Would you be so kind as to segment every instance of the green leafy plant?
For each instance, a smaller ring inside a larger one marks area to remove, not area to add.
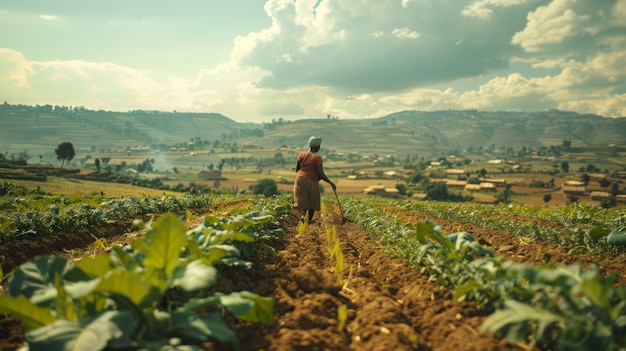
[[[221,318],[225,310],[246,321],[268,323],[273,320],[273,300],[248,292],[238,292],[225,295],[218,292],[203,298],[217,278],[217,271],[213,264],[232,253],[228,247],[210,247],[204,252],[196,241],[189,238],[183,222],[173,214],[166,214],[150,227],[145,237],[134,241],[129,250],[114,246],[109,254],[85,259],[74,265],[62,257],[46,256],[24,264],[14,271],[9,280],[9,295],[0,296],[0,312],[11,314],[23,322],[26,329],[26,339],[31,349],[85,350],[112,349],[160,349],[174,343],[184,342],[192,346],[204,340],[213,339],[226,343],[237,344],[236,337]],[[173,289],[198,296],[182,300],[171,300]]]

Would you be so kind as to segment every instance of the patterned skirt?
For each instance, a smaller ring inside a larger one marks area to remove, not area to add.
[[[319,181],[301,176],[297,176],[294,183],[294,207],[304,210],[308,209],[320,211],[321,206],[321,198]]]

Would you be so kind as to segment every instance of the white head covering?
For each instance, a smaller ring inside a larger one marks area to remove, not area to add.
[[[308,141],[308,142],[309,147],[317,147],[321,146],[322,138],[323,137],[317,136],[311,136]]]

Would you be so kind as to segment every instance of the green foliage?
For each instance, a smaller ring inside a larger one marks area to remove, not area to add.
[[[449,195],[447,186],[445,184],[432,182],[425,182],[424,189],[427,195],[427,199],[432,200],[437,200],[444,201],[449,199]]]
[[[58,160],[62,161],[61,169],[62,167],[63,169],[63,165],[66,160],[70,161],[74,158],[75,154],[75,150],[73,144],[70,142],[65,141],[59,144],[55,150],[56,155]]]
[[[607,243],[611,245],[622,246],[622,247],[626,246],[626,232],[622,230],[622,231],[613,230],[608,234],[607,239]]]
[[[511,299],[505,299],[503,308],[487,318],[480,330],[500,333],[509,341],[513,343],[524,340],[530,340],[531,345],[561,350],[614,350],[617,346],[626,347],[626,288],[613,288],[616,276],[611,276],[607,279],[601,279],[597,270],[583,271],[580,266],[565,266],[552,270],[546,270],[525,266],[516,271],[529,283],[529,290],[534,293],[532,300],[522,302]]]
[[[36,197],[32,196],[17,198],[8,203],[4,202],[0,203],[0,228],[4,229],[0,238],[0,243],[20,238],[41,236],[48,235],[63,231],[67,232],[88,226],[100,224],[107,221],[150,214],[204,207],[220,199],[219,197],[191,196],[176,197],[172,196],[150,197],[137,197],[131,196],[121,199],[113,199],[99,203],[90,198],[86,198],[75,195],[58,197]]]
[[[269,197],[273,195],[278,194],[278,188],[276,182],[272,179],[262,179],[257,183],[248,188],[255,194],[260,194],[266,196],[264,197]]]
[[[593,267],[585,271],[579,266],[566,266],[553,268],[535,267],[523,264],[503,263],[503,257],[493,257],[491,251],[477,244],[470,233],[459,232],[446,236],[434,222],[428,220],[420,223],[413,229],[396,221],[361,201],[348,198],[345,202],[346,215],[350,216],[380,242],[384,249],[408,259],[413,267],[418,267],[433,280],[452,289],[454,300],[474,300],[486,310],[493,313],[482,326],[482,330],[501,334],[513,343],[524,341],[545,349],[571,350],[604,350],[609,351],[626,348],[626,287],[614,288],[616,274],[605,279],[600,277],[600,273]],[[561,213],[569,221],[576,222],[597,220],[605,214],[600,210],[589,213],[589,209],[574,206]],[[490,216],[479,211],[479,207],[471,205],[456,206],[472,208],[463,214],[483,221]],[[492,206],[492,217],[502,217],[509,210],[516,213],[523,211],[510,205],[503,207]],[[605,230],[595,229],[583,235],[586,240],[591,237],[600,242],[606,234]],[[456,209],[449,204],[445,206],[447,216],[455,213]],[[615,238],[626,236],[622,232],[613,231]],[[624,216],[613,217],[622,224]]]
[[[129,250],[114,247],[109,254],[83,259],[73,266],[67,259],[56,256],[45,256],[19,266],[9,279],[9,295],[0,297],[0,312],[9,313],[23,322],[26,328],[26,339],[31,349],[80,350],[121,349],[160,349],[169,345],[171,340],[185,340],[192,349],[197,343],[210,339],[237,345],[235,336],[222,319],[222,309],[245,321],[267,323],[273,321],[273,300],[246,291],[227,294],[216,292],[206,297],[217,278],[217,270],[213,265],[239,253],[228,242],[255,240],[258,235],[243,232],[241,228],[256,228],[272,222],[272,215],[255,213],[247,217],[220,225],[217,218],[208,218],[205,223],[229,229],[230,233],[220,233],[202,230],[188,231],[181,220],[174,214],[166,214],[153,224],[146,224],[148,231],[145,237],[135,240]],[[207,237],[204,246],[199,245],[199,237]]]

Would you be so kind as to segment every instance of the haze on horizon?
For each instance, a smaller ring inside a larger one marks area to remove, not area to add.
[[[83,106],[87,108],[120,111],[140,109],[187,112],[217,112],[239,122],[261,122],[276,118],[295,119],[334,116],[345,118],[376,117],[403,110],[477,109],[482,110],[544,110],[550,108],[615,117],[626,115],[626,0],[367,0],[352,2],[333,0],[275,0],[259,1],[145,0],[96,2],[76,0],[26,0],[0,3],[0,91],[0,99],[11,104]]]

